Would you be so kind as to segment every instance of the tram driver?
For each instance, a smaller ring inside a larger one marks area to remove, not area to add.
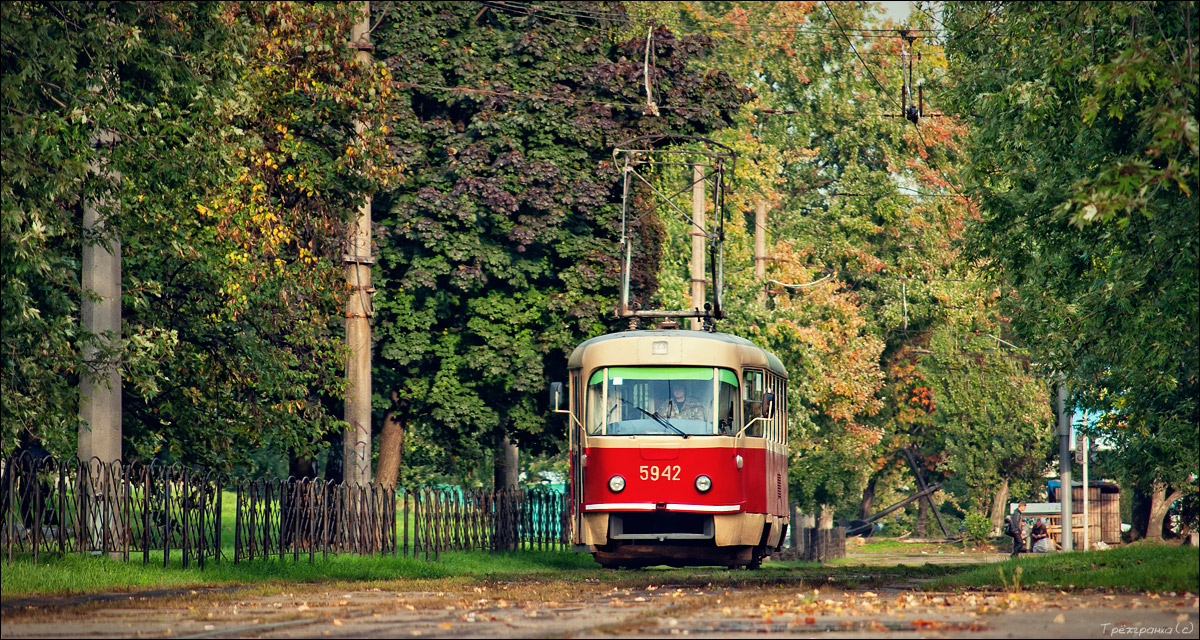
[[[674,384],[672,390],[672,397],[666,401],[666,410],[662,417],[707,421],[707,413],[702,403],[696,399],[687,395],[686,384]]]

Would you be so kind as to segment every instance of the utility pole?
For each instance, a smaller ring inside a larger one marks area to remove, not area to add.
[[[691,229],[692,245],[691,278],[691,300],[692,308],[696,310],[703,310],[705,302],[705,242],[707,238],[705,215],[705,190],[704,167],[700,164],[693,164],[692,207],[692,225]],[[691,318],[691,329],[699,330],[703,327],[702,318]]]
[[[346,484],[368,485],[371,480],[371,301],[371,266],[375,263],[371,253],[371,197],[367,196],[356,217],[343,259],[346,270],[349,294],[346,302],[345,319],[347,345],[350,350],[346,371],[349,386],[344,407],[344,419],[349,425],[344,437],[343,480]],[[373,46],[370,42],[369,21],[370,14],[369,3],[364,1],[362,11],[352,28],[350,46],[357,50],[357,61],[362,65],[371,65]],[[359,122],[356,128],[361,132],[364,126]]]
[[[759,198],[756,203],[755,213],[754,248],[754,261],[755,277],[760,280],[765,277],[765,264],[766,260],[765,245],[765,231],[767,223],[767,217],[766,200]]]
[[[85,244],[82,253],[82,288],[97,298],[85,294],[81,302],[80,318],[83,331],[97,336],[98,345],[83,345],[84,370],[80,378],[79,428],[77,446],[78,459],[94,474],[94,483],[89,483],[87,497],[90,506],[84,510],[89,548],[99,549],[122,529],[117,522],[121,510],[114,508],[115,486],[107,473],[111,465],[121,460],[122,427],[122,381],[119,364],[111,353],[101,353],[120,343],[122,329],[121,306],[121,243],[116,233],[106,233],[107,222],[102,211],[109,202],[102,199],[84,203],[83,223],[86,234],[108,239]],[[94,142],[99,158],[91,163],[90,171],[102,180],[120,180],[120,173],[105,171],[106,157],[117,136],[106,131],[97,135]],[[103,535],[106,527],[110,534]]]
[[[1072,456],[1070,446],[1071,423],[1066,411],[1066,407],[1068,396],[1068,389],[1065,381],[1061,381],[1058,386],[1057,408],[1058,412],[1060,467],[1060,500],[1062,551],[1067,552],[1073,551],[1073,526],[1071,474]]]

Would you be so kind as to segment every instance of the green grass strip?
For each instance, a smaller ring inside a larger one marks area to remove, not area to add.
[[[1200,592],[1200,550],[1194,547],[1169,545],[1140,544],[1127,547],[1099,551],[1022,555],[1019,559],[984,565],[975,565],[959,573],[941,578],[928,586],[935,590],[950,590],[964,588],[995,589],[1015,589],[1018,581],[1021,589],[1046,589],[1065,590],[1100,589],[1127,592]]]

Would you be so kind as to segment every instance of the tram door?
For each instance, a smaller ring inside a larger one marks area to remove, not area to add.
[[[582,525],[583,493],[583,438],[584,434],[582,425],[583,411],[583,390],[579,372],[575,371],[569,375],[570,415],[568,420],[569,442],[569,470],[570,476],[568,486],[568,536],[573,544],[579,543]]]

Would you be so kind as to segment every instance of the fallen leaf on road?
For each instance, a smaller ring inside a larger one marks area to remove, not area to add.
[[[1065,624],[1065,618],[1064,614],[1060,613],[1055,616],[1052,622],[1055,624]]]

